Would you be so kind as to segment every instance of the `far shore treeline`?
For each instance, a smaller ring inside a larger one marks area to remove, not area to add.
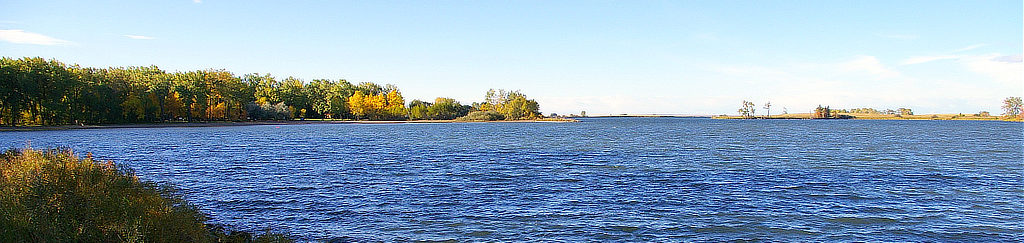
[[[292,77],[281,80],[269,74],[252,73],[239,76],[223,69],[214,69],[180,72],[167,72],[155,66],[145,66],[98,68],[67,65],[57,60],[27,57],[18,59],[3,57],[0,61],[0,126],[141,123],[176,121],[214,121],[281,120],[300,118],[378,120],[510,120],[536,119],[540,117],[539,104],[518,91],[492,90],[487,92],[484,101],[465,105],[453,99],[440,97],[432,101],[413,100],[407,104],[398,87],[367,82],[352,84],[345,80],[314,79],[308,82]]]
[[[719,115],[712,118],[721,119],[913,119],[918,120],[922,119],[941,120],[991,120],[1024,121],[1024,102],[1021,97],[1008,97],[1003,100],[1002,110],[1005,111],[1001,117],[993,116],[989,111],[982,111],[972,114],[939,114],[915,115],[913,110],[909,108],[886,109],[864,108],[842,109],[834,109],[829,106],[820,105],[809,113],[796,113],[790,114],[785,107],[781,114],[773,115],[770,111],[772,106],[771,102],[765,103],[763,107],[766,111],[765,116],[757,116],[755,103],[743,99],[741,107],[737,110],[738,116]]]

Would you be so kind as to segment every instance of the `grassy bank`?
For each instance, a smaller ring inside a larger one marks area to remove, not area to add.
[[[271,233],[259,234],[226,230],[224,226],[205,224],[208,218],[187,202],[170,186],[140,180],[128,168],[116,166],[113,162],[94,161],[91,157],[79,158],[70,150],[49,150],[13,149],[0,154],[0,242],[288,242],[293,241],[284,235]]]

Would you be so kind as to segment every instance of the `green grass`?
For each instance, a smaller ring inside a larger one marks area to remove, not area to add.
[[[176,193],[173,187],[140,180],[128,168],[116,166],[113,162],[94,161],[90,156],[79,158],[69,149],[36,150],[32,149],[12,149],[0,154],[0,242],[291,242],[287,236],[273,233],[255,234],[227,230],[222,226],[204,224],[208,218]]]

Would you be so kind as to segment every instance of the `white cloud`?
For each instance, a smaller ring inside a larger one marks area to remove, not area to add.
[[[900,64],[904,65],[909,65],[925,63],[934,61],[960,58],[960,56],[954,55],[940,55],[936,56],[923,56],[911,57],[905,60]]]
[[[864,72],[875,75],[879,77],[886,78],[899,77],[900,73],[890,69],[881,64],[881,63],[875,56],[860,56],[850,61],[838,64],[839,69],[852,72]]]
[[[1008,85],[1015,86],[1019,89],[1024,82],[1024,63],[1018,61],[1014,62],[1008,62],[1000,59],[1011,56],[1005,56],[998,54],[983,55],[964,57],[961,62],[970,71],[990,77],[994,80]]]
[[[27,32],[23,30],[0,30],[0,40],[18,44],[50,45],[68,45],[72,44],[72,42],[51,37],[37,33]]]
[[[202,0],[193,0],[194,3],[202,3]]]
[[[138,35],[123,35],[126,37],[131,39],[142,40],[150,40],[155,39],[154,37]]]

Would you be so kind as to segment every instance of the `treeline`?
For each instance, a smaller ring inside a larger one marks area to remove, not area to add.
[[[389,120],[424,119],[452,119],[464,116],[473,111],[491,111],[503,114],[502,120],[530,119],[539,117],[539,105],[518,92],[489,91],[484,102],[464,105],[450,98],[438,98],[432,103],[416,100],[407,105],[399,89],[393,85],[380,85],[369,82],[353,84],[345,80],[315,79],[309,82],[292,77],[280,80],[269,74],[252,73],[239,76],[225,70],[212,69],[183,72],[167,72],[155,66],[96,68],[67,65],[59,61],[40,58],[24,58],[16,59],[4,57],[0,61],[0,125],[43,125],[137,123],[171,121],[281,120],[301,118]]]
[[[840,110],[833,110],[828,106],[824,106],[818,105],[820,106],[816,107],[811,117],[813,119],[850,119],[854,117],[852,116],[840,114]]]
[[[844,109],[834,110],[840,113],[845,113],[868,114],[874,114],[895,115],[914,115],[912,109],[908,108],[898,108],[895,110],[890,109],[880,110],[872,108],[855,108],[851,109]]]

